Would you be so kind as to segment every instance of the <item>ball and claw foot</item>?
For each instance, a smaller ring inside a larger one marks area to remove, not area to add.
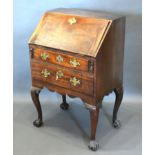
[[[113,126],[115,129],[119,129],[121,126],[121,122],[118,120],[116,120],[113,122]]]
[[[99,147],[99,145],[96,141],[92,140],[91,142],[90,140],[90,144],[88,146],[89,149],[93,151],[97,151]]]
[[[67,110],[69,108],[69,104],[67,103],[62,103],[61,105],[60,103],[60,108],[63,110]]]
[[[38,119],[34,121],[33,124],[35,127],[40,127],[44,124],[43,123],[40,119]]]

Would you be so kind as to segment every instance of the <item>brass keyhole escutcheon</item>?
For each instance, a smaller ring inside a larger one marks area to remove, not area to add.
[[[71,78],[70,77],[70,82],[73,86],[77,86],[80,85],[80,80],[75,77]]]
[[[58,80],[58,79],[63,77],[64,75],[65,74],[61,71],[57,71],[56,74],[56,80]]]
[[[63,57],[60,55],[59,54],[56,58],[56,61],[59,62],[63,62]]]
[[[77,67],[81,65],[80,64],[76,59],[72,59],[71,58],[70,63],[73,67]]]
[[[46,77],[50,76],[51,73],[46,69],[45,69],[41,71],[42,76],[45,78],[48,78]]]
[[[71,18],[69,18],[68,21],[70,25],[76,24],[77,21],[75,17]]]
[[[43,61],[44,59],[44,61],[48,59],[49,57],[49,55],[44,52],[45,53],[41,53],[41,57]]]

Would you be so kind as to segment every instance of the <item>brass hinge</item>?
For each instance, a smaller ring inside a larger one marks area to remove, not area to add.
[[[31,46],[30,48],[30,54],[31,58],[34,58],[34,50]]]
[[[93,72],[94,70],[94,62],[91,60],[89,60],[88,63],[88,71]]]

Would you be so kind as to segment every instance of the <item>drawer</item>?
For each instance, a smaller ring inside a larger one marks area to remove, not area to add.
[[[63,53],[58,50],[51,49],[51,50],[40,48],[34,48],[33,54],[33,58],[40,61],[45,62],[51,63],[66,67],[75,69],[76,70],[86,71],[93,72],[93,68],[91,68],[90,63],[92,63],[93,60],[91,60],[81,57],[73,56],[73,55],[63,54],[66,52],[63,52]]]
[[[43,82],[47,84],[51,84],[65,88],[89,95],[93,95],[93,76],[90,74],[88,74],[70,69],[67,69],[63,67],[57,66],[59,65],[54,65],[46,63],[40,63],[36,61],[31,60],[32,79],[33,80],[37,80],[41,82]]]

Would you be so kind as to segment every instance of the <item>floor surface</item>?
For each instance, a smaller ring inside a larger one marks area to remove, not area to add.
[[[85,109],[82,103],[79,99],[69,99],[70,108],[66,111],[61,110],[59,107],[61,101],[59,100],[49,103],[49,101],[42,104],[43,116],[44,124],[42,128],[37,128],[32,125],[33,120],[38,116],[32,103],[32,102],[25,102],[20,103],[14,102],[14,155],[85,155],[89,154],[104,155],[142,155],[142,118],[141,114],[142,108],[141,103],[135,103],[123,102],[118,115],[119,120],[121,120],[122,126],[120,129],[114,129],[111,124],[111,117],[113,105],[112,103],[103,103],[103,107],[100,111],[100,115],[98,125],[97,134],[96,136],[100,146],[99,150],[96,152],[89,151],[87,146],[89,142],[89,132],[90,127],[89,116],[89,111]]]

